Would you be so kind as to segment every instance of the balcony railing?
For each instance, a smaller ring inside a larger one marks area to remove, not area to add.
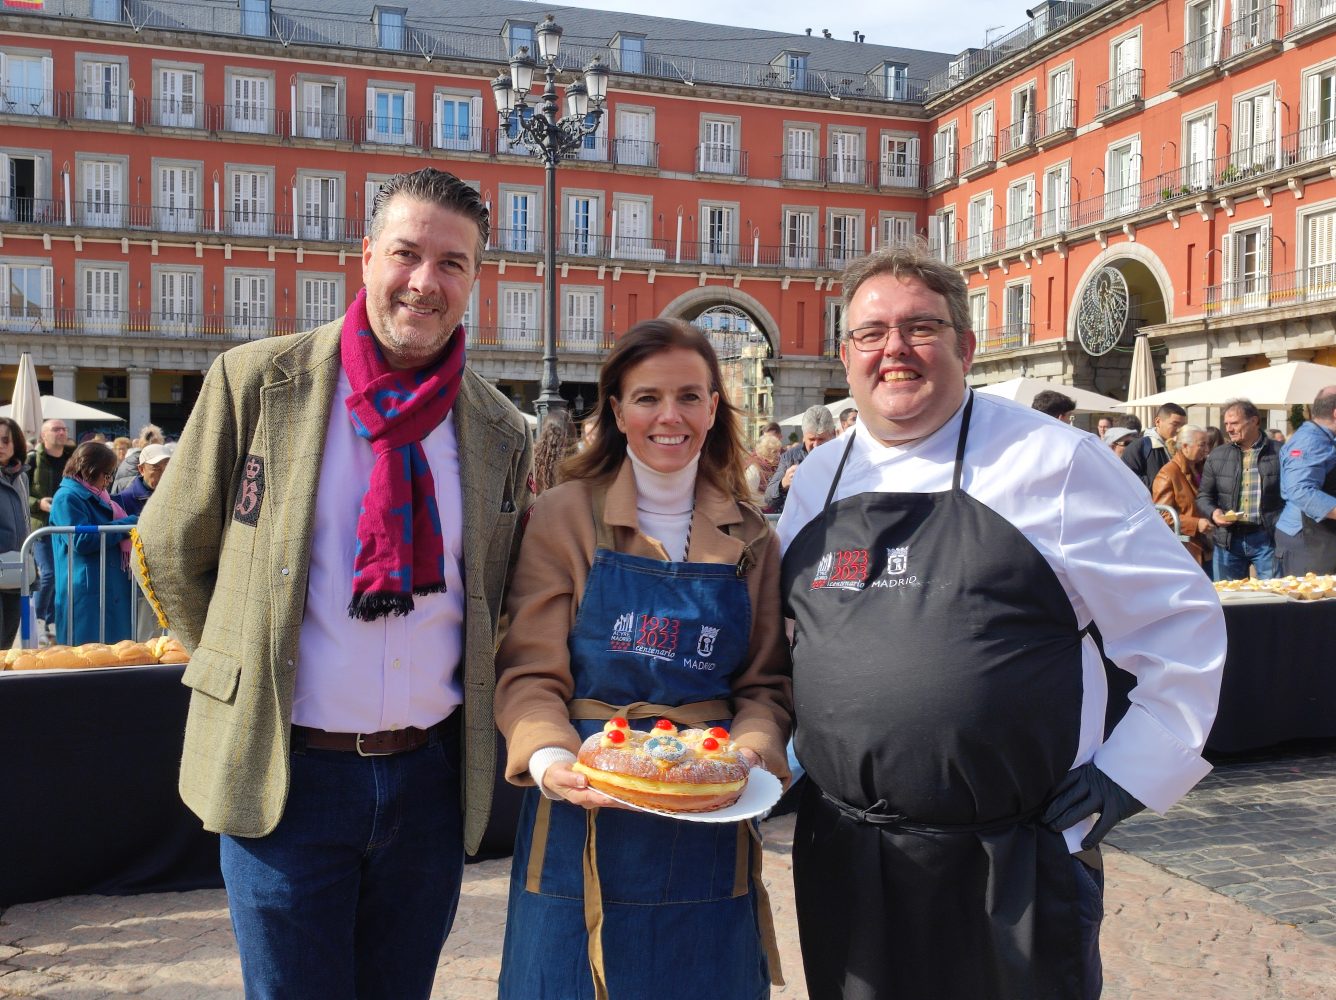
[[[779,154],[779,168],[781,178],[788,181],[811,182],[820,182],[822,178],[823,163],[822,158],[811,153],[797,152]]]
[[[204,128],[205,117],[203,104],[193,99],[164,98],[137,99],[140,106],[136,114],[136,120],[153,126],[194,129]]]
[[[1076,114],[1075,101],[1070,99],[1057,102],[1044,110],[1038,113],[1038,132],[1036,139],[1041,141],[1069,130],[1074,130],[1076,126]]]
[[[614,162],[620,165],[657,168],[659,164],[659,143],[652,141],[617,138],[613,140],[612,149]]]
[[[712,143],[706,143],[696,147],[694,159],[698,173],[743,177],[747,177],[748,153],[734,146]]]
[[[1263,273],[1207,287],[1205,291],[1204,312],[1218,314],[1231,314],[1336,299],[1336,262],[1330,262],[1280,274]]]
[[[1002,130],[998,137],[999,147],[999,155],[1004,158],[1009,154],[1031,148],[1037,139],[1038,118],[1033,114],[1026,114],[1018,121],[1013,123]]]
[[[291,317],[278,317],[253,313],[245,306],[239,305],[228,312],[160,312],[142,309],[94,309],[63,307],[43,310],[36,314],[0,316],[0,329],[12,332],[78,334],[89,336],[122,337],[145,337],[169,339],[218,339],[242,341],[292,333],[309,326]]]
[[[64,225],[66,221],[63,199],[34,198],[12,194],[0,199],[0,222],[30,223],[43,225],[58,224]]]
[[[1171,52],[1170,56],[1171,84],[1176,85],[1213,67],[1215,62],[1216,38],[1214,31],[1209,31]]]
[[[1011,322],[990,330],[982,331],[975,331],[979,351],[987,352],[1018,348],[1029,346],[1034,340],[1034,323]]]
[[[113,122],[126,122],[130,120],[128,95],[101,90],[99,91],[75,91],[72,95],[76,118],[87,120]]]
[[[868,184],[870,172],[870,164],[865,160],[850,156],[831,156],[824,159],[823,168],[827,184],[832,184],[864,186]]]
[[[1142,100],[1144,92],[1144,70],[1140,68],[1124,72],[1097,86],[1097,116],[1103,116],[1132,106]]]
[[[120,19],[128,15],[135,28],[270,39],[286,47],[296,45],[405,53],[430,59],[441,58],[476,61],[502,67],[511,55],[500,33],[476,33],[444,26],[437,20],[408,18],[393,45],[384,45],[377,27],[369,17],[322,16],[294,2],[293,7],[272,7],[268,17],[239,9],[238,5],[201,4],[171,0],[129,0],[119,9]],[[819,97],[922,102],[927,90],[928,80],[900,78],[887,81],[885,72],[868,72],[863,64],[843,70],[811,69],[795,74],[781,72],[772,64],[713,59],[660,51],[625,54],[615,45],[587,45],[570,42],[563,44],[558,66],[561,71],[577,73],[595,54],[618,74],[662,79],[695,86],[713,84],[803,93]],[[69,20],[102,21],[90,0],[47,0],[39,9],[5,8],[5,13]]]
[[[532,351],[536,353],[542,350],[542,331],[532,323],[479,327],[468,331],[467,346],[472,349],[488,350]],[[557,330],[556,345],[559,352],[599,354],[609,351],[615,342],[611,331],[581,328],[562,327]]]
[[[880,164],[879,177],[879,188],[884,189],[920,189],[924,186],[923,167],[919,162],[905,159],[885,160]]]
[[[60,107],[63,98],[68,101],[73,101],[68,92],[60,94],[54,91],[38,88],[8,85],[0,82],[0,114],[36,117],[69,117],[69,112]]]
[[[962,174],[969,174],[977,170],[991,169],[995,164],[997,156],[997,137],[993,135],[986,135],[962,148]]]
[[[1281,9],[1277,4],[1260,8],[1231,23],[1224,28],[1222,48],[1222,59],[1226,61],[1237,58],[1249,52],[1279,41],[1283,32],[1281,26]]]
[[[1296,32],[1328,21],[1336,23],[1336,3],[1331,0],[1292,0],[1291,7],[1291,22],[1290,33]]]

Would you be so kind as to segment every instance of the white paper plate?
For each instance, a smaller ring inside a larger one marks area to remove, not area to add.
[[[1269,603],[1287,603],[1290,599],[1286,595],[1268,591],[1224,591],[1218,593],[1222,604]]]
[[[762,814],[774,806],[781,799],[782,785],[778,778],[761,767],[751,769],[747,782],[739,799],[729,806],[711,811],[689,813],[668,811],[640,806],[600,789],[595,789],[601,794],[634,810],[683,821],[703,823],[720,823],[746,820]]]

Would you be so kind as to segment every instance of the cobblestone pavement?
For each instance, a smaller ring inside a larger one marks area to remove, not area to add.
[[[1108,838],[1109,843],[1142,859],[1241,902],[1284,923],[1297,925],[1307,934],[1336,946],[1336,742],[1293,745],[1282,756],[1272,753],[1217,759],[1214,771],[1163,818],[1147,811],[1123,823]]]
[[[1166,818],[1137,816],[1111,838],[1134,852],[1106,851],[1106,917],[1102,937],[1106,977],[1104,1000],[1328,1000],[1336,995],[1336,937],[1332,937],[1332,829],[1336,827],[1336,745],[1267,758],[1238,759],[1223,765]],[[129,897],[73,897],[12,907],[0,914],[0,996],[79,1000],[134,996],[164,1000],[232,1000],[241,996],[240,975],[222,890]],[[469,865],[456,925],[443,954],[433,1000],[494,998],[510,862],[502,860]],[[766,823],[766,869],[788,985],[774,989],[775,1000],[806,1000],[797,941],[789,863],[793,817]],[[1268,913],[1315,916],[1297,927]],[[1311,893],[1323,902],[1281,898],[1294,893]],[[1243,882],[1217,878],[1241,873],[1252,876]],[[1227,892],[1246,886],[1260,886],[1259,893]],[[1293,888],[1288,880],[1303,880],[1310,888]],[[1268,868],[1303,870],[1301,876]]]

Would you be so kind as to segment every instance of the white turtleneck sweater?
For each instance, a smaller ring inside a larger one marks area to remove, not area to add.
[[[692,519],[699,452],[683,469],[668,473],[659,472],[646,465],[628,445],[628,454],[632,463],[637,492],[637,517],[639,530],[647,536],[660,542],[671,562],[685,561]],[[531,755],[529,770],[535,782],[546,797],[558,799],[543,786],[543,778],[548,767],[557,762],[573,762],[577,756],[564,748],[550,747],[538,750]]]

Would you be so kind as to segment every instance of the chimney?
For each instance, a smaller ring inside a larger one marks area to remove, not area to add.
[[[823,27],[822,31],[823,37],[827,39],[831,39],[832,35],[829,29],[824,29]]]
[[[858,42],[861,43],[865,42],[865,34],[859,32],[857,39]]]
[[[806,34],[809,38],[812,34],[812,29],[809,27],[804,30],[806,30]]]

